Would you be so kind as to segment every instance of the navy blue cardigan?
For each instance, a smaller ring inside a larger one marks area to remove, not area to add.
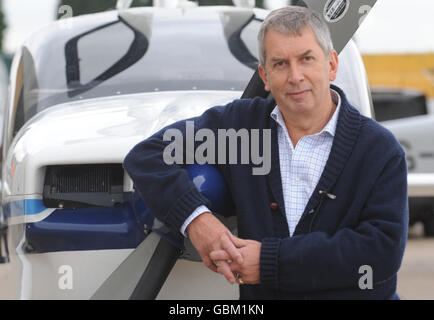
[[[276,104],[274,100],[257,98],[236,100],[227,105],[211,108],[198,118],[193,118],[195,129],[208,128],[216,132],[218,128],[229,129],[271,129],[272,136],[271,159],[271,172],[267,175],[252,175],[252,165],[216,165],[222,174],[231,194],[235,211],[228,214],[237,214],[238,234],[241,238],[258,240],[262,243],[260,258],[260,285],[240,285],[240,299],[387,299],[396,298],[397,272],[401,264],[407,238],[408,225],[407,170],[404,151],[391,133],[373,120],[363,116],[349,104],[344,94],[339,88],[332,86],[340,95],[342,100],[336,131],[330,155],[318,184],[309,201],[293,235],[289,235],[284,206],[280,173],[276,122],[269,116]],[[184,167],[179,165],[166,165],[163,160],[163,149],[171,142],[163,141],[164,128],[132,149],[124,161],[124,167],[152,213],[173,230],[179,230],[184,221],[199,205],[212,205],[197,189],[190,180]],[[373,288],[361,289],[359,283],[365,274],[361,267],[367,265],[372,268]],[[185,132],[185,120],[169,126]],[[322,190],[335,195],[337,199],[330,199]]]

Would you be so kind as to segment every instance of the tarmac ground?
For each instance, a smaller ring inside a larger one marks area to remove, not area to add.
[[[434,238],[427,238],[423,236],[423,230],[422,225],[415,224],[409,231],[409,237],[401,268],[398,273],[398,294],[402,300],[434,300]],[[7,289],[12,280],[10,276],[10,264],[0,264],[0,300],[10,299],[10,294]]]

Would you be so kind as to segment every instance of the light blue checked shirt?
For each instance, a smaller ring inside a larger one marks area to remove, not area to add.
[[[284,122],[283,117],[277,105],[270,115],[278,123],[278,137],[280,168],[283,194],[287,221],[291,237],[292,236],[298,223],[311,196],[318,183],[330,153],[336,129],[337,122],[341,101],[339,95],[335,92],[338,100],[337,107],[332,117],[323,129],[319,132],[315,134],[302,137],[294,148]]]
[[[318,183],[330,153],[336,129],[341,100],[339,94],[335,91],[331,89],[333,97],[337,98],[337,107],[332,117],[323,129],[319,132],[315,134],[302,137],[294,148],[282,115],[277,105],[270,115],[278,124],[277,131],[279,152],[280,168],[286,216],[290,235],[292,236],[298,223],[311,196]],[[186,236],[186,229],[189,223],[202,213],[211,211],[205,206],[199,206],[187,219],[181,228],[181,232]]]

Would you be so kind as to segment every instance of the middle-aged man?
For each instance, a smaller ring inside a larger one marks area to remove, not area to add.
[[[189,237],[207,267],[223,274],[230,283],[240,283],[240,299],[396,299],[397,272],[401,263],[406,242],[408,225],[407,180],[405,154],[391,133],[371,119],[363,116],[350,105],[341,89],[329,83],[335,79],[338,67],[338,55],[333,49],[328,27],[317,14],[306,8],[291,6],[272,11],[263,23],[258,36],[260,52],[260,76],[275,99],[238,99],[224,106],[213,107],[193,120],[195,131],[205,128],[218,135],[219,129],[256,129],[271,132],[271,169],[265,174],[252,174],[253,164],[230,164],[219,162],[215,165],[224,177],[234,205],[238,223],[238,237],[233,236],[225,226],[213,215],[210,201],[201,194],[190,180],[184,164],[168,164],[164,161],[165,149],[170,143],[163,135],[170,128],[186,133],[187,121],[180,121],[162,130],[134,147],[124,160],[124,166],[151,212],[170,228]],[[259,139],[258,150],[266,151],[267,143]],[[184,150],[186,154],[195,150]]]

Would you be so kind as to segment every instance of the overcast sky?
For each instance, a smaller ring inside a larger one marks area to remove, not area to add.
[[[378,0],[373,8],[357,32],[355,38],[362,53],[425,52],[434,52],[434,0]],[[4,50],[9,53],[13,53],[19,45],[37,29],[55,19],[58,0],[3,0],[3,7],[8,28],[5,34]],[[268,0],[273,4],[277,4],[282,0]]]

